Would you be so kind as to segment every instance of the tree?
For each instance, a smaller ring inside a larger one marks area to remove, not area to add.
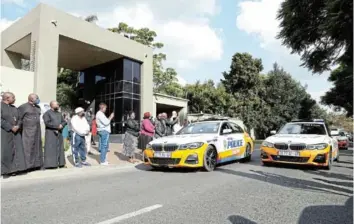
[[[292,49],[292,53],[300,54],[304,66],[316,73],[321,73],[328,70],[334,65],[340,65],[339,70],[333,71],[329,80],[336,86],[326,93],[322,101],[328,105],[333,105],[337,107],[342,107],[348,111],[347,116],[353,115],[353,87],[353,82],[342,80],[352,80],[353,72],[353,31],[353,0],[333,0],[329,1],[317,0],[285,0],[281,5],[277,18],[280,20],[280,31],[278,36],[282,41],[283,45]],[[349,98],[342,90],[348,90]]]
[[[200,113],[200,112],[212,114],[217,114],[234,117],[234,111],[236,103],[235,98],[231,94],[227,93],[225,87],[220,83],[216,86],[213,80],[208,80],[203,83],[198,81],[194,84],[190,84],[186,85],[185,90],[186,95],[189,102],[189,112],[192,113]]]
[[[332,113],[328,115],[328,122],[330,126],[338,128],[342,128],[346,131],[348,132],[352,132],[353,130],[353,119],[352,117],[348,117],[344,114],[340,114]]]
[[[333,71],[328,79],[331,83],[332,81],[334,85],[329,91],[325,93],[325,95],[321,97],[321,103],[328,105],[332,105],[338,110],[343,107],[347,112],[347,116],[353,116],[353,76],[348,74],[353,74],[353,71],[347,71],[350,69],[347,65],[343,64]]]
[[[179,97],[183,95],[183,88],[178,84],[177,73],[173,68],[168,68],[164,69],[163,63],[166,59],[166,54],[160,52],[153,55],[153,72],[154,92],[157,92]],[[155,39],[157,36],[156,32],[148,28],[144,28],[136,29],[127,25],[127,24],[120,22],[116,28],[110,28],[109,30],[116,33],[122,34],[126,37],[133,40],[157,50],[161,50],[164,45],[160,42],[155,42]]]
[[[248,53],[236,53],[232,58],[229,72],[223,72],[224,79],[221,80],[227,91],[240,101],[238,104],[236,112],[243,121],[245,125],[249,129],[253,128],[257,126],[261,115],[258,109],[262,107],[262,102],[259,96],[261,88],[260,89],[261,82],[260,73],[263,69],[263,67],[261,59],[254,58]]]

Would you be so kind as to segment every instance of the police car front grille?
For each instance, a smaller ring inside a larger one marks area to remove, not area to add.
[[[278,156],[272,155],[272,159],[276,161],[291,162],[302,163],[306,163],[309,159],[309,157],[300,157],[284,156]]]
[[[170,152],[174,151],[178,149],[178,145],[176,144],[153,144],[152,147],[153,150],[156,151],[165,151]]]
[[[288,148],[288,144],[282,143],[275,143],[274,146],[276,149],[283,150],[287,150]]]
[[[150,160],[152,164],[165,165],[177,165],[179,164],[181,159],[179,158],[150,158]]]
[[[292,150],[302,150],[306,149],[306,144],[290,144],[289,148]]]

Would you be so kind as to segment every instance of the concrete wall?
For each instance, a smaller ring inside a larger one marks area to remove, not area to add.
[[[168,105],[173,107],[180,108],[178,111],[176,108],[176,112],[178,112],[180,121],[183,122],[184,118],[185,119],[188,112],[188,100],[182,98],[170,96],[158,93],[155,93],[153,97],[153,106],[154,106],[152,114],[157,116],[156,114],[158,105],[161,104]],[[167,113],[169,113],[169,111],[164,111]]]
[[[18,106],[26,102],[27,102],[28,94],[32,93],[34,89],[34,72],[32,72],[16,69],[3,66],[0,66],[0,78],[2,86],[1,87],[1,91],[9,91],[14,93],[16,97],[16,100],[15,105]]]
[[[8,47],[20,39],[31,33],[31,42],[35,49],[34,59],[35,61],[34,91],[40,96],[43,101],[48,102],[56,98],[57,71],[58,61],[59,35],[62,35],[122,55],[142,62],[142,94],[141,105],[142,111],[153,111],[153,89],[152,91],[153,81],[152,77],[153,73],[152,60],[153,50],[149,47],[143,45],[117,34],[113,33],[94,24],[89,23],[83,20],[44,4],[40,4],[24,17],[2,32],[2,46],[1,53],[2,57],[1,64],[10,67],[15,67],[5,50]],[[56,26],[50,22],[53,20],[57,21]]]

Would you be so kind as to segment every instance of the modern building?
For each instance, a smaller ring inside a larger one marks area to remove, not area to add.
[[[38,94],[42,102],[49,102],[56,99],[56,92],[58,68],[65,68],[80,72],[79,87],[82,87],[81,96],[84,106],[97,108],[99,102],[105,102],[108,106],[108,110],[115,113],[115,120],[113,124],[113,133],[119,134],[124,132],[123,122],[128,111],[135,111],[138,119],[142,118],[142,114],[147,111],[155,114],[168,108],[168,114],[174,110],[187,114],[187,101],[182,99],[167,96],[159,94],[153,94],[153,49],[79,18],[44,4],[40,4],[22,18],[3,31],[1,35],[1,85],[2,91],[13,91],[16,95],[18,105],[26,102],[28,93],[34,92]]]

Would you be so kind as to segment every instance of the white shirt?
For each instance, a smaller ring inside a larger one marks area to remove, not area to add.
[[[90,127],[85,117],[81,117],[77,115],[74,115],[71,120],[71,125],[72,131],[81,136],[83,136],[87,135],[90,131]]]
[[[96,121],[97,127],[97,131],[108,131],[106,132],[111,133],[111,124],[110,126],[111,120],[107,118],[105,114],[101,111],[98,111],[96,114]]]

